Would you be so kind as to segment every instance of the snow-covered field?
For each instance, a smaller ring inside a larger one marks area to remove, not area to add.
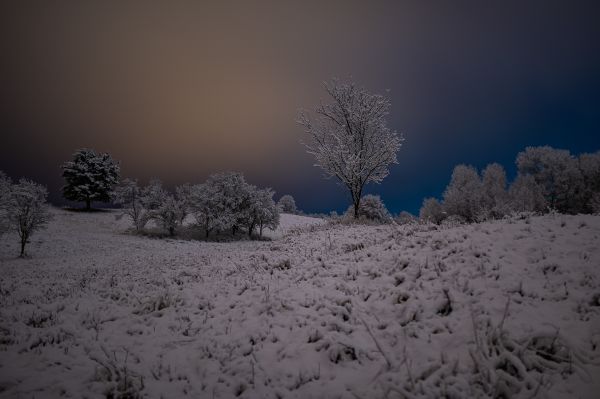
[[[321,220],[282,215],[282,230],[271,233],[272,241],[209,242],[141,237],[127,233],[127,220],[116,221],[112,212],[86,214],[56,210],[54,223],[34,236],[26,259],[17,259],[17,239],[11,235],[0,240],[0,397],[95,397],[294,398],[497,397],[598,398],[600,387],[600,217],[552,215],[441,229],[425,226],[363,226],[325,225]]]

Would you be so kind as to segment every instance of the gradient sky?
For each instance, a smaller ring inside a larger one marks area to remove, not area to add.
[[[391,211],[417,211],[425,196],[440,196],[455,164],[468,163],[480,168],[493,161],[502,163],[513,176],[515,154],[526,146],[547,144],[577,153],[600,150],[600,3],[571,1],[466,2],[448,1],[274,1],[270,2],[230,1],[12,1],[0,3],[0,168],[16,179],[24,175],[49,186],[51,201],[60,204],[60,165],[76,148],[87,147],[110,153],[121,162],[123,175],[144,181],[157,176],[171,186],[185,182],[201,182],[211,173],[222,170],[243,170],[249,182],[294,195],[303,211],[344,210],[349,202],[346,192],[332,180],[326,180],[299,143],[304,132],[295,122],[298,108],[310,108],[326,98],[321,83],[333,77],[351,78],[359,85],[391,97],[392,109],[388,125],[406,138],[388,179],[367,189],[380,194]]]

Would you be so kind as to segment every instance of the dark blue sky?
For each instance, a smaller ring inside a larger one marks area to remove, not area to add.
[[[416,213],[424,197],[441,195],[455,164],[466,163],[481,168],[494,161],[503,164],[512,178],[516,154],[526,146],[549,145],[579,153],[600,150],[600,7],[598,2],[565,1],[489,2],[256,2],[160,2],[3,2],[0,6],[0,94],[1,168],[14,178],[26,176],[47,184],[54,203],[60,203],[60,164],[79,146],[110,152],[121,162],[124,175],[144,180],[159,176],[170,186],[188,181],[199,182],[212,172],[230,169],[243,171],[252,183],[271,186],[280,194],[291,193],[305,212],[343,211],[349,202],[345,192],[332,180],[324,180],[300,144],[302,130],[294,121],[298,108],[311,108],[325,97],[320,84],[332,77],[353,78],[357,83],[392,98],[391,127],[406,136],[396,164],[382,184],[369,186],[367,191],[379,193],[393,213],[404,209]]]

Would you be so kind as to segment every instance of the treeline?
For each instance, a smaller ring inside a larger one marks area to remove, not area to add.
[[[176,187],[174,192],[167,191],[158,179],[151,181],[147,186],[141,187],[136,180],[126,179],[111,192],[113,203],[122,206],[125,215],[130,218],[136,231],[141,232],[149,221],[153,221],[172,236],[183,224],[186,217],[191,216],[197,225],[201,227],[207,239],[211,233],[230,231],[233,236],[239,231],[243,230],[251,237],[256,231],[261,237],[265,228],[275,229],[279,223],[279,209],[273,199],[274,191],[269,188],[259,188],[246,182],[243,174],[234,172],[212,174],[204,183],[192,185],[186,184]]]
[[[501,165],[494,163],[487,166],[480,175],[473,166],[459,165],[455,167],[449,184],[445,190],[441,201],[434,198],[425,198],[419,214],[421,220],[438,224],[446,220],[469,223],[501,218],[506,215],[517,212],[545,213],[551,211],[568,214],[585,214],[600,213],[600,152],[582,154],[577,157],[570,154],[568,150],[557,149],[548,146],[528,147],[517,155],[516,162],[518,172],[514,181],[508,186],[505,170]]]

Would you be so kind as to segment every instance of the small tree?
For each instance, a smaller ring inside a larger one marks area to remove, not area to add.
[[[595,153],[584,153],[579,156],[579,168],[583,178],[584,188],[582,194],[582,204],[581,211],[585,213],[597,213],[598,200],[600,197],[600,151]]]
[[[277,204],[283,213],[296,214],[297,210],[296,204],[294,198],[290,195],[283,195],[279,200],[278,204]]]
[[[244,209],[241,218],[243,226],[247,228],[249,237],[252,237],[255,227],[259,228],[261,238],[265,227],[275,229],[279,223],[279,211],[273,199],[274,192],[270,188],[260,189],[254,186],[249,185],[247,189],[249,196],[247,203],[248,206]]]
[[[24,257],[26,245],[34,232],[45,227],[52,218],[47,205],[46,200],[48,194],[45,187],[30,180],[21,179],[18,184],[13,185],[10,191],[10,198],[8,204],[8,218],[11,228],[16,231],[20,239],[20,257]]]
[[[249,186],[246,182],[242,174],[237,172],[224,172],[214,174],[209,177],[205,183],[193,187],[190,197],[190,209],[196,220],[203,227],[207,238],[212,230],[222,230],[231,229],[234,235],[239,225],[244,223],[244,211],[248,206],[250,198],[249,195]]]
[[[417,219],[414,215],[409,212],[405,211],[401,211],[395,218],[396,223],[400,225],[404,225],[413,224],[417,221]]]
[[[454,168],[450,182],[443,195],[444,199],[444,208],[448,216],[455,215],[461,217],[467,222],[473,222],[478,220],[481,215],[482,207],[482,184],[476,169],[471,166],[463,165],[459,165]]]
[[[120,185],[116,187],[112,194],[113,202],[114,203],[123,207],[123,214],[131,218],[132,221],[137,232],[142,231],[149,219],[148,211],[144,206],[144,200],[142,190],[138,185],[137,180],[125,179]]]
[[[92,201],[109,202],[112,188],[119,180],[120,166],[106,153],[97,154],[94,150],[88,149],[79,149],[73,155],[73,160],[65,162],[62,166],[63,174],[66,184],[63,188],[63,196],[68,200],[79,202],[85,202],[87,211],[91,210]]]
[[[204,228],[206,238],[208,238],[211,232],[216,228],[220,227],[219,218],[219,206],[218,204],[219,200],[218,196],[219,194],[215,186],[207,182],[205,183],[193,186],[190,205],[191,212],[198,224]]]
[[[182,185],[175,188],[175,199],[181,203],[181,208],[180,217],[181,215],[180,225],[183,225],[185,219],[191,212],[191,205],[193,198],[193,186],[188,183]]]
[[[512,211],[519,212],[542,212],[546,209],[548,205],[544,195],[544,189],[538,184],[533,176],[529,175],[523,175],[519,174],[515,180],[511,185],[509,189],[509,207]]]
[[[381,223],[387,223],[391,222],[392,218],[384,203],[378,195],[373,195],[369,194],[362,197],[359,207],[359,217],[371,221]],[[348,212],[353,212],[353,207],[351,206],[348,210]]]
[[[423,202],[419,215],[420,220],[424,222],[428,222],[436,224],[440,224],[446,217],[443,207],[437,199],[433,198],[426,198]]]
[[[583,177],[579,167],[577,159],[572,156],[568,150],[555,149],[548,146],[541,147],[527,147],[524,151],[519,153],[516,160],[519,175],[531,175],[539,186],[543,187],[543,194],[549,206],[563,213],[576,213],[581,206],[583,191]]]
[[[349,190],[354,208],[354,217],[359,218],[359,208],[364,186],[370,182],[379,183],[389,174],[389,165],[397,162],[396,154],[400,147],[403,139],[387,127],[386,119],[391,105],[388,99],[380,95],[368,93],[365,89],[334,80],[323,86],[333,101],[329,104],[321,104],[315,108],[316,117],[312,120],[306,112],[300,112],[298,121],[305,129],[309,137],[309,142],[305,144],[308,152],[316,158],[316,166],[322,168],[327,177],[335,177]]]
[[[279,209],[276,205],[273,199],[274,192],[270,189],[259,190],[259,195],[261,206],[260,210],[258,214],[258,220],[259,236],[262,237],[264,228],[268,228],[274,231],[279,225],[280,218]]]
[[[506,186],[507,182],[506,173],[504,169],[500,164],[492,163],[485,168],[482,173],[482,198],[483,218],[502,218],[508,211],[508,194]]]
[[[176,199],[173,195],[165,194],[162,198],[160,205],[155,209],[150,212],[150,217],[156,221],[158,225],[165,229],[169,234],[170,236],[174,236],[176,228],[181,225],[182,215],[184,212],[184,203],[181,201]]]

